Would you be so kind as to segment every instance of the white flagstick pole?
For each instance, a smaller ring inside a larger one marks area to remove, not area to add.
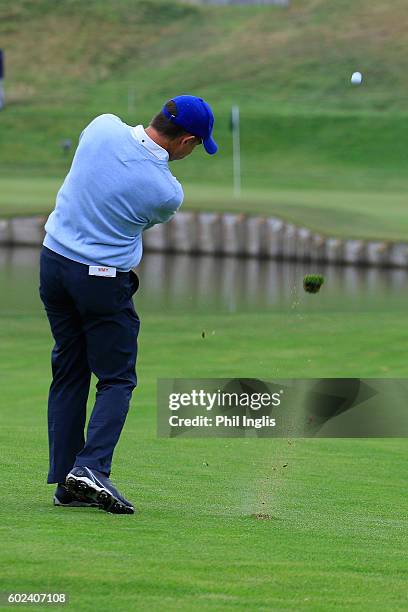
[[[239,197],[241,193],[241,166],[240,143],[240,121],[239,106],[232,106],[231,117],[232,130],[233,142],[233,170],[234,192],[234,197]]]

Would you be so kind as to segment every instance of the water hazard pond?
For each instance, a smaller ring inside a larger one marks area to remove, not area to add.
[[[142,311],[162,313],[169,312],[254,313],[258,311],[299,311],[306,312],[394,310],[406,309],[408,298],[408,269],[385,269],[330,266],[322,264],[219,257],[146,253],[137,271],[140,278],[140,288],[135,297],[136,306]],[[39,248],[2,248],[0,252],[0,314],[34,314],[42,307],[38,294],[38,270]],[[305,294],[302,286],[303,276],[309,273],[323,273],[326,281],[317,295]]]

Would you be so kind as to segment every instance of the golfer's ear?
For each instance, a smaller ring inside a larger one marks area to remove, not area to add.
[[[197,138],[193,135],[190,135],[183,137],[183,143],[189,144]]]

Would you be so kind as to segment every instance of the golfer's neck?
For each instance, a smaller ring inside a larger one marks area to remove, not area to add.
[[[161,135],[151,126],[148,126],[145,130],[146,134],[157,144],[167,151],[169,152],[168,143],[168,141]]]

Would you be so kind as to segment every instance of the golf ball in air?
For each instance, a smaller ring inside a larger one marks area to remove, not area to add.
[[[362,72],[354,72],[351,77],[351,83],[354,85],[359,85],[362,83],[363,77],[361,73]]]

